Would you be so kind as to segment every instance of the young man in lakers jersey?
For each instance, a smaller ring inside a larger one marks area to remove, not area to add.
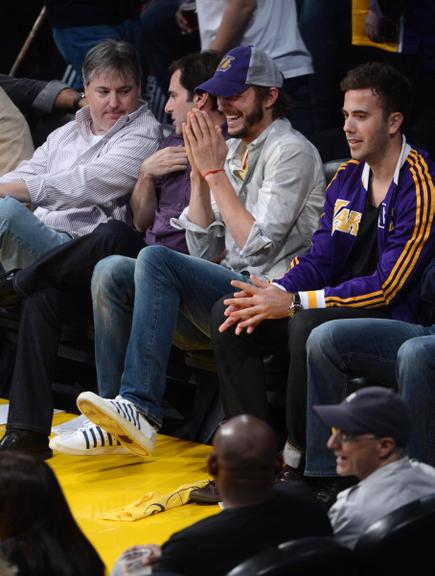
[[[232,281],[237,292],[215,303],[212,319],[213,341],[226,417],[248,413],[267,419],[267,411],[263,356],[272,353],[288,353],[290,357],[286,406],[288,438],[284,451],[284,459],[287,465],[302,472],[305,441],[306,403],[306,364],[305,343],[313,328],[331,319],[362,317],[382,317],[417,322],[421,305],[419,292],[421,276],[434,252],[433,218],[435,165],[428,158],[426,153],[409,146],[403,133],[403,125],[411,104],[411,88],[407,79],[391,66],[381,63],[368,63],[350,71],[340,85],[344,94],[344,128],[352,159],[340,167],[328,187],[320,229],[313,235],[311,249],[305,256],[293,258],[288,273],[268,284],[252,276],[250,283]]]

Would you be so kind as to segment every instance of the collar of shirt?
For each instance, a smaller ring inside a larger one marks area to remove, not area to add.
[[[276,129],[280,129],[284,123],[288,123],[288,120],[280,118],[273,121],[257,138],[247,145],[244,141],[240,139],[230,138],[227,142],[228,147],[227,164],[229,171],[243,181],[254,167],[259,154],[266,140],[271,132]],[[243,165],[249,156],[249,161],[247,167]]]
[[[411,150],[411,146],[407,142],[405,137],[403,134],[402,139],[402,145],[401,152],[397,161],[393,178],[393,183],[397,186],[401,169],[407,158]],[[371,170],[369,164],[365,163],[362,173],[361,178],[364,187],[368,192],[370,174]]]

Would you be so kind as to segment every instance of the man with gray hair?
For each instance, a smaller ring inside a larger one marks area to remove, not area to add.
[[[128,221],[128,197],[136,182],[140,165],[144,158],[156,151],[161,137],[161,128],[145,104],[140,101],[140,66],[134,49],[129,43],[106,40],[90,50],[84,62],[83,70],[86,98],[89,105],[77,112],[75,120],[54,131],[43,145],[35,151],[31,159],[21,162],[16,169],[0,178],[0,262],[6,270],[25,267],[47,251],[74,238],[92,231],[98,224],[113,219]]]

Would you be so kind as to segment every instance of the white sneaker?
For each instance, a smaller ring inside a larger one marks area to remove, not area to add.
[[[129,450],[123,447],[119,441],[100,427],[89,421],[87,421],[83,426],[72,432],[65,432],[50,439],[50,448],[62,453],[74,455],[97,455],[130,454]]]
[[[133,453],[143,457],[148,456],[153,452],[156,440],[156,430],[136,408],[134,404],[118,395],[115,399],[104,399],[92,392],[82,392],[77,399],[77,405],[82,414],[84,415],[95,424],[108,432],[113,436],[126,448]]]

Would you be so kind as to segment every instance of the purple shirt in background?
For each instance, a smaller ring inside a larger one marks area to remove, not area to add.
[[[146,230],[145,237],[146,245],[161,244],[173,249],[184,253],[188,253],[184,230],[178,230],[170,225],[170,219],[175,216],[177,219],[185,207],[189,204],[190,196],[190,165],[188,164],[185,170],[159,177],[154,180],[158,203],[153,224]],[[174,146],[181,146],[184,144],[182,136],[173,134],[169,136],[160,144],[159,149]]]

